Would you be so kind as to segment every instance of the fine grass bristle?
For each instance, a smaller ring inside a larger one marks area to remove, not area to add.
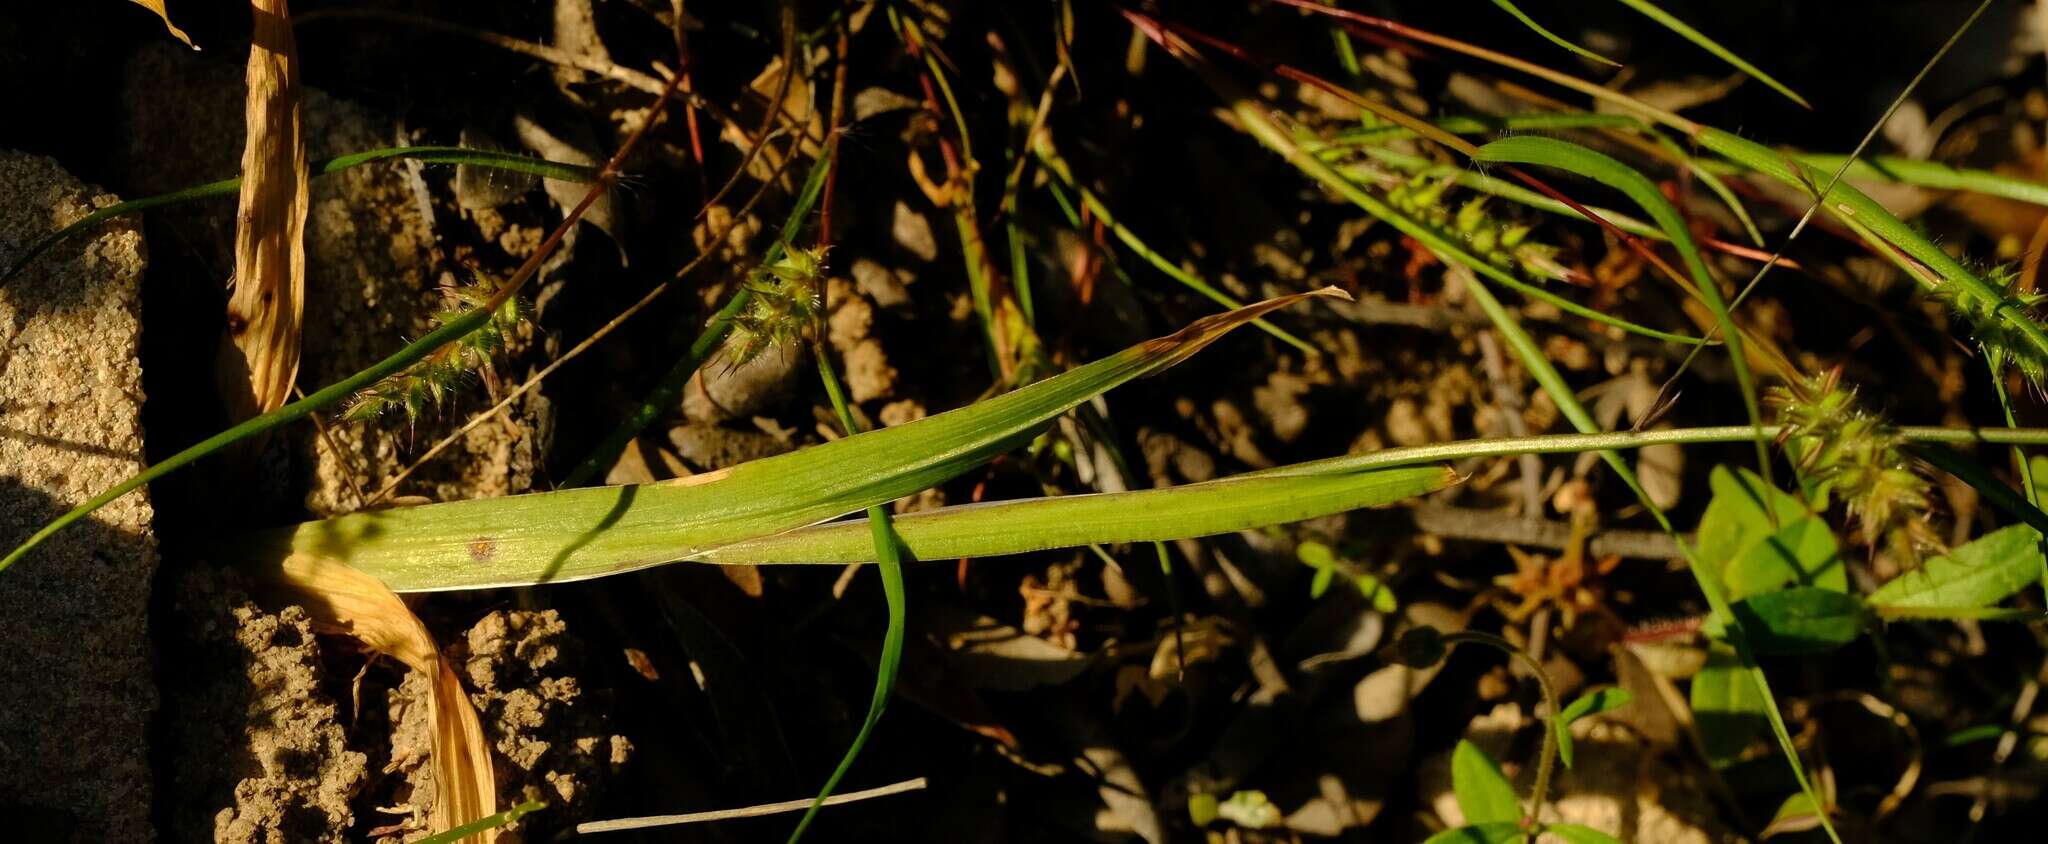
[[[2044,377],[2048,377],[2048,353],[2021,330],[2017,321],[2039,322],[2035,309],[2048,296],[2020,290],[2017,273],[2010,267],[1998,266],[1985,273],[1986,281],[2002,295],[1989,297],[1957,284],[1942,284],[1931,294],[1966,325],[1972,339],[1981,345],[1995,370],[2007,362],[2015,368],[2036,391],[2044,390]]]
[[[525,318],[524,307],[516,296],[506,297],[480,327],[398,373],[387,377],[354,395],[341,414],[349,421],[369,421],[394,410],[403,410],[409,422],[414,421],[431,406],[441,406],[451,394],[485,368],[506,348],[508,333],[515,331]],[[488,306],[500,288],[496,282],[481,276],[474,285],[443,288],[450,305],[432,316],[437,326],[448,326]]]

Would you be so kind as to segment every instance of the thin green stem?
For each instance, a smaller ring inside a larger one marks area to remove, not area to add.
[[[1532,831],[1540,828],[1542,809],[1546,800],[1557,754],[1557,731],[1555,721],[1562,711],[1562,704],[1541,664],[1531,654],[1496,634],[1468,630],[1443,634],[1442,641],[1447,650],[1461,643],[1482,644],[1499,650],[1520,661],[1536,679],[1549,712],[1548,721],[1543,727],[1537,770],[1531,794],[1531,805],[1523,827]]]
[[[862,725],[851,744],[788,840],[789,844],[797,842],[858,757],[885,709],[894,686],[900,666],[907,624],[906,593],[901,545],[892,529],[887,505],[872,505],[866,509],[888,609],[888,624],[869,708]],[[818,372],[831,403],[843,427],[849,435],[861,433],[863,429],[855,417],[823,343],[814,341],[813,346]]]

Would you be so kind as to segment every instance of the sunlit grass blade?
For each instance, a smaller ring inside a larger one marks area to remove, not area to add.
[[[1855,187],[1837,181],[1824,197],[1815,197],[1823,209],[1882,251],[1895,248],[1929,268],[1941,281],[1933,287],[1953,299],[1957,308],[1980,314],[1986,326],[2000,335],[1986,345],[1998,345],[2035,379],[2048,367],[2048,331],[2002,289],[1971,269]],[[1827,175],[1804,163],[1793,160],[1762,145],[1712,127],[1700,127],[1695,137],[1703,146],[1747,168],[1811,194],[1830,181]]]
[[[1330,289],[1280,298],[1199,320],[1186,328],[984,402],[915,421],[669,483],[571,490],[362,513],[280,529],[234,542],[235,556],[261,565],[293,552],[325,556],[378,574],[396,591],[478,588],[576,580],[623,572],[683,559],[730,543],[812,524],[908,495],[948,479],[1028,439],[1043,424],[1103,391],[1174,365],[1247,321],[1307,299],[1344,294]]]
[[[1706,342],[1700,338],[1658,330],[1624,320],[1574,302],[1515,277],[1513,273],[1476,256],[1452,238],[1398,210],[1350,181],[1329,165],[1302,150],[1295,141],[1266,117],[1264,106],[1246,96],[1232,97],[1229,108],[1243,129],[1337,195],[1353,203],[1447,259],[1534,299],[1548,303],[1566,312],[1628,332],[1668,342],[1696,345]]]
[[[597,168],[568,164],[501,152],[453,147],[424,146],[377,149],[308,164],[308,171],[315,176],[330,174],[374,162],[393,159],[410,159],[432,164],[453,164],[533,174],[556,180],[586,183],[596,178]],[[39,241],[14,261],[0,277],[1,287],[48,250],[111,219],[203,199],[236,195],[242,178],[234,177],[150,197],[120,202],[94,211]]]
[[[1772,473],[1768,439],[1762,433],[1763,421],[1755,385],[1744,350],[1742,332],[1734,322],[1717,283],[1706,266],[1682,216],[1649,178],[1605,154],[1559,139],[1532,135],[1503,138],[1481,148],[1474,160],[1555,167],[1587,177],[1624,193],[1656,222],[1679,253],[1693,282],[1693,292],[1712,312],[1719,325],[1748,419],[1757,431],[1755,446],[1757,462],[1768,484]]]
[[[1610,66],[1619,67],[1619,63],[1578,45],[1552,32],[1526,14],[1510,0],[1493,0],[1494,4],[1515,18],[1525,26],[1546,40],[1574,54],[1593,61]]]
[[[1338,471],[1313,474],[1231,478],[1161,489],[1051,497],[955,506],[894,517],[894,531],[916,560],[935,560],[995,556],[1082,545],[1173,540],[1227,533],[1393,503],[1439,490],[1460,480],[1445,466],[1426,465],[1362,472]],[[696,561],[731,564],[842,564],[872,561],[874,554],[864,519],[825,524],[739,542],[696,555]]]
[[[1746,61],[1701,32],[1666,12],[1649,0],[1618,0],[1621,2],[1766,85],[1803,107],[1812,108],[1811,104],[1783,83]]]
[[[1194,57],[1182,53],[1180,57],[1220,94],[1241,127],[1308,175],[1378,217],[1386,220],[1449,260],[1463,253],[1457,246],[1410,222],[1404,228],[1400,215],[1343,178],[1316,157],[1303,153],[1267,116],[1264,109]],[[1543,350],[1475,274],[1467,273],[1468,293],[1567,420],[1583,433],[1600,433],[1600,427],[1579,401],[1575,392],[1549,360]],[[1741,658],[1745,673],[1767,700],[1766,715],[1804,793],[1813,795],[1812,783],[1800,763],[1782,714],[1730,608],[1713,575],[1694,563],[1691,549],[1681,540],[1679,545],[1716,621],[1724,627]],[[1652,501],[1629,466],[1614,451],[1602,451],[1601,458],[1628,487],[1668,535],[1680,536],[1666,513]],[[1484,274],[1484,263],[1467,255],[1456,260],[1462,266]],[[1318,7],[1287,0],[1302,9]],[[1823,821],[1824,828],[1834,837],[1833,826]]]

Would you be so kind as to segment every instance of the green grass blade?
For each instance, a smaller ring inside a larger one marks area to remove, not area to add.
[[[547,804],[536,800],[530,800],[510,809],[417,840],[414,844],[455,844],[480,833],[507,825],[530,813],[545,808]]]
[[[1618,0],[1625,5],[1648,17],[1727,63],[1770,87],[1802,107],[1812,108],[1810,103],[1788,87],[1694,28],[1666,12],[1649,0]]]
[[[1844,178],[1906,184],[1937,189],[1972,192],[2048,207],[2048,183],[1984,170],[1952,167],[1942,163],[1885,156],[1857,158],[1845,172]],[[1847,155],[1801,152],[1792,155],[1804,165],[1828,172],[1836,170],[1848,159]]]
[[[887,626],[870,703],[861,728],[788,839],[788,844],[798,842],[859,755],[884,711],[896,681],[901,662],[907,624],[906,593],[902,561],[902,547],[893,529],[886,505],[877,504],[867,507],[868,536],[867,547],[874,555],[884,589],[888,615]],[[829,354],[822,345],[813,348],[819,374],[844,429],[851,435],[863,430],[853,415],[841,384],[830,363]]]
[[[1455,184],[1542,211],[1588,222],[1593,221],[1579,209],[1534,190],[1463,167],[1447,164],[1438,164],[1430,159],[1382,148],[1367,148],[1363,151],[1372,158],[1412,175],[1423,175],[1433,179],[1452,179]],[[1665,234],[1653,224],[1603,207],[1587,205],[1585,209],[1593,212],[1617,228],[1637,236],[1662,241],[1667,239]],[[1359,182],[1369,182],[1370,170],[1356,165],[1348,165],[1338,169],[1346,178]]]
[[[1443,466],[1424,465],[1372,471],[1229,478],[1161,489],[1075,495],[954,506],[893,517],[894,530],[914,559],[933,560],[996,556],[1094,544],[1164,541],[1221,534],[1388,504],[1440,490],[1461,479]],[[740,541],[696,556],[697,561],[726,564],[846,564],[874,560],[867,522],[853,519]]]
[[[1510,0],[1493,0],[1494,4],[1515,18],[1525,26],[1543,38],[1566,50],[1589,60],[1615,67],[1621,67],[1619,63],[1578,45],[1552,32],[1526,14]]]
[[[1512,273],[1470,253],[1464,246],[1430,226],[1423,224],[1362,189],[1316,157],[1303,151],[1300,146],[1267,118],[1263,106],[1248,97],[1236,97],[1230,104],[1231,110],[1246,131],[1330,190],[1431,249],[1448,261],[1453,261],[1527,296],[1553,305],[1566,312],[1626,331],[1662,341],[1696,345],[1706,342],[1701,338],[1661,331],[1620,319],[1556,295],[1516,278]]]
[[[248,437],[257,436],[303,418],[342,401],[386,377],[399,372],[444,345],[466,335],[485,324],[493,315],[489,309],[476,309],[461,315],[376,364],[306,397],[227,429],[148,467],[45,525],[0,561],[0,572],[15,564],[50,537],[108,503],[174,471]]]
[[[1894,246],[1933,271],[1942,281],[1941,288],[1953,287],[1956,296],[1973,298],[1998,319],[2015,345],[2009,353],[2031,355],[2035,360],[2048,361],[2048,332],[2000,288],[1990,283],[1855,187],[1838,181],[1819,203],[1832,216],[1863,236],[1882,252]],[[1695,137],[1701,145],[1742,166],[1809,193],[1830,182],[1827,175],[1802,162],[1796,162],[1767,147],[1712,127],[1701,127]]]
[[[454,164],[534,174],[550,179],[586,183],[596,179],[597,168],[562,163],[501,152],[453,147],[428,146],[388,148],[361,152],[312,163],[308,168],[315,176],[329,174],[374,162],[393,159],[411,159],[436,164]],[[10,265],[0,279],[1,287],[48,250],[111,219],[159,208],[210,198],[236,195],[240,186],[240,176],[150,197],[120,202],[95,211],[39,241]]]
[[[361,513],[281,529],[242,539],[223,551],[255,564],[273,563],[290,551],[320,555],[369,571],[398,591],[480,588],[587,579],[684,559],[730,543],[812,524],[911,494],[952,477],[1030,438],[1041,425],[1103,391],[1174,365],[1245,322],[1299,301],[1342,292],[1329,289],[1271,300],[1200,320],[1174,334],[1151,341],[972,406],[670,483],[579,489]]]
[[[1708,270],[1682,216],[1649,178],[1605,154],[1557,138],[1529,135],[1500,139],[1482,147],[1474,157],[1475,161],[1525,164],[1559,168],[1599,182],[1624,193],[1656,222],[1679,253],[1693,282],[1693,293],[1712,311],[1719,325],[1748,419],[1756,431],[1755,448],[1758,464],[1768,485],[1771,474],[1770,445],[1763,433],[1763,421],[1753,377],[1744,352],[1742,334],[1734,322],[1717,283]]]
[[[1407,219],[1347,181],[1314,156],[1305,154],[1274,126],[1254,100],[1234,92],[1234,87],[1211,75],[1208,81],[1223,94],[1239,124],[1303,171],[1361,207],[1396,226],[1433,249],[1456,250],[1444,254],[1448,260],[1463,250],[1410,221],[1406,228],[1399,221]],[[1599,426],[1578,400],[1575,393],[1533,339],[1484,284],[1468,284],[1469,292],[1525,366],[1575,428],[1588,435],[1602,432]],[[1769,687],[1715,578],[1694,562],[1691,549],[1681,540],[1680,548],[1714,616],[1728,630],[1746,674],[1766,698],[1766,715],[1804,793],[1813,794],[1811,782],[1799,761],[1782,713],[1769,693]],[[1653,503],[1630,467],[1612,450],[1600,452],[1603,460],[1631,490],[1668,535],[1680,536],[1662,509]],[[1481,273],[1486,263],[1466,255],[1459,263]],[[1824,821],[1824,827],[1833,835],[1833,827]]]

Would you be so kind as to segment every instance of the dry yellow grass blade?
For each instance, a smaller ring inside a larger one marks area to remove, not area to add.
[[[247,71],[246,134],[236,233],[234,287],[228,303],[227,336],[220,353],[219,387],[237,420],[278,408],[289,399],[298,364],[304,281],[303,230],[308,207],[306,152],[300,124],[300,83],[295,44],[286,0],[251,0],[254,29]]]
[[[375,577],[342,564],[308,555],[292,555],[268,575],[288,600],[303,605],[319,629],[352,636],[378,652],[393,656],[431,681],[429,705],[433,730],[432,741],[435,799],[431,820],[432,829],[438,833],[494,813],[496,788],[491,758],[477,715],[452,668],[443,661],[429,632],[398,596]],[[495,841],[495,830],[480,833],[469,840],[484,842]]]
[[[136,4],[153,12],[160,18],[171,35],[195,50],[199,49],[184,31],[172,23],[165,8],[163,0],[131,0]]]

